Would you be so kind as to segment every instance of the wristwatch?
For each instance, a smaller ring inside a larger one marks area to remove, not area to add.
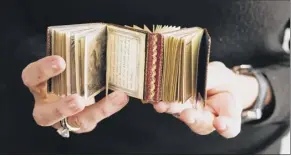
[[[248,122],[251,121],[258,120],[262,118],[263,110],[265,106],[264,102],[265,102],[267,96],[269,85],[269,84],[265,77],[260,71],[255,69],[250,65],[241,65],[233,67],[233,69],[234,73],[238,74],[251,76],[255,77],[258,82],[259,86],[259,93],[257,97],[254,105],[250,108],[243,110],[242,115],[242,123]]]

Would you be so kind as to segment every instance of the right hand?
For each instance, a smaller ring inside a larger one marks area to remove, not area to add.
[[[97,123],[106,118],[112,115],[120,110],[127,104],[129,99],[127,95],[122,92],[116,91],[110,94],[106,97],[99,101],[95,103],[95,99],[87,100],[76,94],[63,97],[60,97],[56,95],[51,93],[47,93],[47,80],[52,77],[56,76],[64,71],[66,67],[65,61],[59,56],[49,56],[36,61],[31,63],[23,69],[22,74],[22,78],[23,82],[30,90],[34,97],[35,103],[33,113],[33,117],[36,123],[41,126],[51,126],[57,129],[59,129],[61,126],[59,121],[67,117],[68,122],[71,126],[81,128],[74,133],[84,133],[92,131],[96,127]]]

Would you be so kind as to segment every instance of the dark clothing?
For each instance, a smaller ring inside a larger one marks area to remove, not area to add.
[[[0,88],[1,102],[0,109],[1,123],[0,138],[1,144],[0,153],[7,154],[153,154],[279,154],[280,139],[289,128],[290,109],[289,70],[289,55],[281,49],[282,34],[290,15],[289,1],[276,1],[228,0],[219,1],[213,0],[150,0],[146,1],[138,0],[106,0],[102,1],[96,0],[52,0],[48,1],[36,0],[10,0],[1,6],[1,39],[0,46],[1,54],[0,59],[1,79]],[[109,22],[123,25],[142,24],[150,25],[154,24],[179,25],[184,27],[199,26],[207,28],[212,38],[211,61],[222,61],[229,67],[240,64],[251,64],[263,70],[270,83],[274,93],[274,100],[262,121],[243,125],[241,133],[233,139],[225,139],[215,132],[206,136],[200,136],[195,134],[185,125],[170,115],[156,113],[151,105],[143,105],[139,100],[131,99],[128,105],[118,113],[98,124],[97,128],[92,132],[87,134],[75,135],[68,139],[61,138],[53,128],[45,128],[37,126],[32,118],[33,98],[28,89],[24,87],[21,78],[21,71],[29,63],[45,56],[45,41],[46,27],[50,25],[81,23],[86,22]]]

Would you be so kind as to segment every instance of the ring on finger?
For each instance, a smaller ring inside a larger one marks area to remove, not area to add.
[[[80,130],[80,128],[74,127],[69,124],[67,118],[65,118],[60,121],[61,129],[60,127],[57,131],[61,136],[65,138],[69,138],[70,134],[70,131],[76,131]]]

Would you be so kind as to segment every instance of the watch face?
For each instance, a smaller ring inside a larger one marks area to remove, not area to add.
[[[252,69],[253,69],[251,65],[241,64],[243,65],[236,66],[232,68],[233,72],[235,72],[237,74],[244,74],[249,75],[250,74]]]
[[[242,113],[242,117],[246,118],[255,119],[257,118],[257,116],[256,112],[252,111],[246,111]]]
[[[244,122],[253,120],[257,120],[261,119],[262,115],[262,111],[259,109],[254,109],[256,110],[251,110],[243,111],[242,114],[242,119]]]

